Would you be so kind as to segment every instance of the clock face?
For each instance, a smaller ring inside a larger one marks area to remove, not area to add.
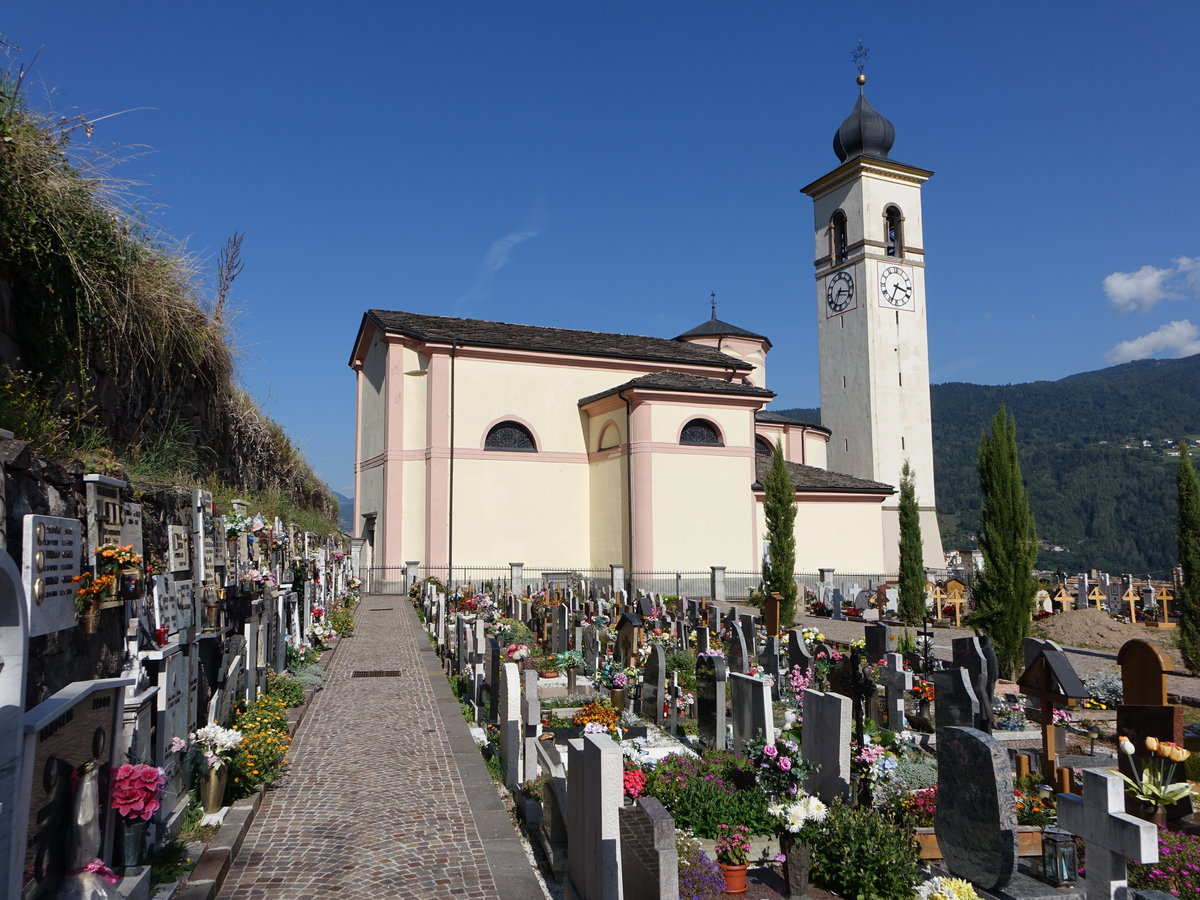
[[[913,300],[913,287],[911,277],[906,269],[896,266],[887,266],[880,269],[880,293],[882,304],[898,309],[908,307]]]
[[[828,308],[833,313],[841,313],[851,307],[854,301],[854,282],[851,273],[847,271],[841,271],[828,278],[826,286]]]

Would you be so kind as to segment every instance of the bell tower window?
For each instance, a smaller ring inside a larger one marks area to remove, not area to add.
[[[830,245],[830,258],[834,265],[845,262],[848,257],[847,220],[845,213],[839,209],[834,213],[829,225]]]
[[[888,206],[884,213],[885,225],[885,252],[888,257],[903,258],[904,253],[903,238],[903,217],[899,209],[895,206]]]

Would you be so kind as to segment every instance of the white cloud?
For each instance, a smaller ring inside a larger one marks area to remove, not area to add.
[[[1168,323],[1143,336],[1119,343],[1110,350],[1106,356],[1116,364],[1160,355],[1177,358],[1200,353],[1200,330],[1188,320],[1179,320]]]
[[[1110,302],[1119,312],[1148,311],[1165,299],[1181,299],[1186,296],[1200,294],[1200,257],[1180,257],[1175,260],[1171,268],[1163,268],[1147,265],[1134,272],[1115,272],[1103,278],[1102,287]]]
[[[485,258],[484,267],[487,272],[495,272],[506,265],[514,249],[525,241],[540,234],[536,229],[528,229],[511,233],[495,241],[490,245]]]

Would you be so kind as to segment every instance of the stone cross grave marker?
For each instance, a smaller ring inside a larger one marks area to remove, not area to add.
[[[831,617],[836,620],[840,620],[844,619],[843,608],[845,597],[841,590],[835,588],[832,592],[831,599]],[[855,591],[858,589],[855,584]]]
[[[23,518],[22,571],[29,637],[35,637],[74,627],[76,623],[75,598],[79,585],[71,580],[80,573],[83,554],[80,523],[76,519],[26,514]]]
[[[1153,863],[1159,860],[1156,826],[1124,813],[1124,784],[1116,773],[1099,769],[1084,769],[1083,773],[1083,797],[1065,793],[1058,794],[1058,821],[1060,827],[1083,838],[1087,844],[1087,900],[1123,900],[1127,895],[1127,859],[1142,863]]]
[[[773,743],[775,739],[770,684],[758,678],[733,672],[730,677],[733,727],[733,751],[740,753],[746,753],[746,742],[761,736],[765,743]]]
[[[805,782],[805,790],[828,804],[839,798],[844,799],[849,795],[851,767],[850,754],[852,704],[850,698],[834,693],[827,693],[806,689],[804,693],[805,727],[802,732],[801,751],[803,759],[815,767]]]
[[[879,680],[885,691],[886,727],[895,732],[905,729],[905,692],[912,689],[912,673],[904,670],[902,654],[889,652],[884,659],[884,664],[879,671]]]
[[[24,780],[22,773],[23,741],[23,713],[25,701],[25,669],[28,657],[28,616],[22,581],[14,563],[8,553],[0,553],[0,895],[19,898],[24,861],[24,830],[18,831],[15,826]]]
[[[988,662],[978,638],[972,637],[953,638],[952,643],[953,664],[966,672],[979,706],[976,721],[970,726],[990,734],[993,729],[993,716],[991,707],[993,696],[989,689],[989,677]]]
[[[1065,654],[1059,650],[1052,650],[1043,648],[1018,679],[1019,691],[1038,700],[1041,713],[1040,717],[1043,743],[1042,758],[1043,776],[1049,784],[1057,784],[1055,778],[1057,766],[1056,750],[1057,746],[1056,727],[1052,720],[1054,707],[1073,706],[1075,700],[1086,698],[1089,693],[1078,677]]]
[[[788,631],[788,657],[789,669],[799,666],[802,672],[808,672],[813,660],[800,628],[794,628]]]
[[[642,716],[652,721],[659,727],[663,727],[665,723],[663,708],[666,697],[666,667],[665,654],[661,644],[650,643],[650,652],[645,665],[642,689]]]
[[[1132,639],[1123,644],[1117,656],[1117,662],[1121,672],[1123,692],[1123,703],[1131,705],[1147,705],[1162,706],[1167,704],[1167,674],[1173,667],[1151,642],[1141,639]]]
[[[989,891],[1003,887],[1012,879],[1017,863],[1017,821],[1011,770],[1007,750],[990,735],[973,728],[952,726],[939,730],[937,748],[938,770],[938,800],[935,816],[935,831],[940,849],[949,872]]]
[[[701,742],[707,746],[720,750],[726,749],[726,686],[728,679],[728,671],[725,660],[715,656],[698,656],[696,667],[696,676],[697,684],[696,697],[698,729]]]
[[[575,896],[585,900],[622,900],[622,871],[620,847],[619,811],[623,805],[623,766],[621,748],[606,734],[588,734],[568,742],[567,780],[568,784],[567,824],[568,830],[568,877]]]

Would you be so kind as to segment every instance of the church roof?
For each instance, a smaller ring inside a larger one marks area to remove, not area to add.
[[[705,366],[743,371],[751,370],[754,366],[710,347],[667,339],[625,334],[594,332],[375,309],[371,309],[365,315],[386,332],[401,334],[422,341],[537,351],[541,352]]]
[[[814,467],[791,462],[786,462],[795,489],[800,492],[868,493],[889,495],[895,492],[891,485],[845,475]],[[764,455],[756,454],[756,481],[751,488],[755,490],[761,490],[772,463],[772,457]]]
[[[870,105],[860,87],[860,95],[852,112],[839,127],[833,139],[833,149],[840,162],[859,156],[887,159],[895,139],[895,129],[891,122],[879,113]],[[860,86],[865,82],[865,76],[860,76]]]
[[[767,337],[725,322],[716,318],[714,314],[710,319],[706,320],[699,325],[681,334],[674,339],[678,341],[684,341],[692,337],[715,336],[734,336],[766,341],[769,347],[770,341]]]
[[[770,390],[742,382],[733,382],[724,380],[669,371],[660,371],[637,377],[629,381],[593,395],[581,399],[578,404],[582,406],[599,399],[624,390],[638,388],[693,393],[711,393],[753,396],[769,399],[776,395]]]
[[[755,413],[755,421],[772,424],[801,425],[811,428],[815,428],[831,434],[831,431],[818,423],[812,422],[802,419],[767,410],[760,410]]]

